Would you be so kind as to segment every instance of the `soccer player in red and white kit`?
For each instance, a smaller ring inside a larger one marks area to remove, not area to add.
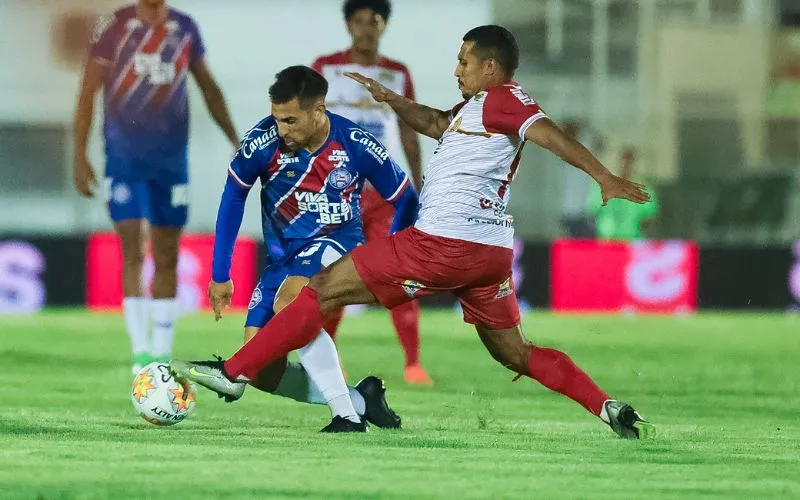
[[[447,112],[420,105],[359,74],[351,74],[380,102],[387,102],[413,129],[439,140],[439,146],[426,169],[419,216],[415,226],[357,248],[314,277],[292,303],[228,360],[195,362],[192,366],[199,376],[187,378],[222,395],[241,393],[240,384],[255,377],[262,367],[315,338],[327,314],[349,304],[377,302],[390,308],[424,294],[450,290],[462,301],[465,322],[473,324],[492,357],[512,371],[529,377],[576,401],[626,439],[654,437],[656,428],[645,420],[629,405],[611,398],[563,352],[534,345],[522,336],[517,302],[511,282],[513,230],[511,216],[506,213],[509,191],[526,140],[553,152],[568,163],[588,173],[601,187],[603,202],[616,197],[638,203],[650,201],[643,186],[612,174],[581,144],[565,135],[512,77],[520,57],[512,33],[497,25],[473,28],[463,38],[455,73],[464,100]]]
[[[400,121],[389,106],[374,101],[367,90],[344,74],[348,72],[358,72],[366,75],[402,96],[414,100],[414,88],[407,66],[379,54],[379,44],[391,12],[391,3],[387,0],[347,0],[343,7],[347,28],[352,40],[351,48],[320,57],[311,66],[329,81],[327,107],[330,111],[350,119],[376,136],[388,149],[393,158],[401,158],[400,151],[405,153],[409,173],[418,191],[422,184],[420,149],[417,134],[409,124]],[[405,379],[408,383],[431,384],[431,379],[419,362],[419,323],[420,309],[418,301],[412,300],[391,309],[391,318],[405,355]],[[368,184],[362,193],[361,204],[365,238],[367,242],[388,236],[395,210]],[[334,337],[341,317],[340,312],[331,316],[326,323],[326,330]]]

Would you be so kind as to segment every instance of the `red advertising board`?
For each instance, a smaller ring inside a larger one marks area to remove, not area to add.
[[[564,240],[555,240],[551,250],[551,302],[553,310],[559,312],[612,312],[677,313],[695,311],[697,304],[698,248],[694,242],[676,241],[609,242],[594,240]]]
[[[122,286],[122,258],[119,237],[113,233],[96,233],[90,236],[87,246],[86,283],[86,296],[87,306],[91,309],[120,309],[123,297]],[[179,253],[177,298],[181,312],[190,312],[210,308],[207,297],[207,287],[211,277],[214,236],[205,234],[189,234],[182,236]],[[256,269],[258,246],[254,240],[247,238],[239,238],[236,243],[232,262],[231,275],[236,287],[231,306],[236,309],[246,309],[250,299],[250,295],[256,284]],[[144,263],[143,276],[146,292],[149,288],[154,274],[154,263],[149,251]]]

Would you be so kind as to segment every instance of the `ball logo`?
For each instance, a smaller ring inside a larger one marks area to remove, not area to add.
[[[345,168],[339,167],[330,172],[327,178],[327,181],[330,187],[337,190],[342,190],[352,184],[354,178],[351,172]]]

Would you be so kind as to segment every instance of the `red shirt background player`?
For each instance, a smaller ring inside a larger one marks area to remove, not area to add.
[[[347,28],[352,40],[351,48],[320,57],[311,66],[328,80],[329,88],[326,105],[329,110],[350,119],[369,131],[379,139],[402,167],[401,148],[407,163],[407,171],[419,191],[422,181],[419,139],[415,131],[407,124],[399,119],[389,106],[374,101],[368,91],[356,82],[345,76],[345,72],[357,72],[367,75],[403,97],[415,100],[414,87],[407,66],[379,54],[379,44],[391,11],[389,0],[347,0],[343,7]],[[405,380],[410,383],[431,384],[431,380],[419,362],[419,303],[415,300],[391,310],[392,321],[405,354]],[[394,209],[368,184],[362,194],[361,204],[365,238],[368,242],[389,235]],[[328,321],[325,329],[334,337],[342,316],[340,312]]]

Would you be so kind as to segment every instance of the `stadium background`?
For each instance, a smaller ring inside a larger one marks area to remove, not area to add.
[[[569,240],[561,226],[564,164],[538,148],[526,148],[509,207],[515,218],[520,251],[516,269],[520,295],[533,309],[524,324],[538,339],[570,349],[606,382],[617,384],[666,426],[666,443],[642,452],[620,446],[603,452],[618,461],[639,460],[626,485],[651,484],[654,462],[665,476],[658,492],[681,497],[711,495],[755,497],[800,495],[800,485],[785,472],[796,456],[797,381],[788,365],[799,353],[794,315],[800,294],[800,1],[772,0],[396,0],[381,51],[408,64],[421,102],[446,109],[459,98],[451,75],[460,38],[472,26],[493,22],[507,26],[517,37],[523,57],[517,79],[558,123],[579,122],[586,138],[602,140],[597,154],[613,169],[624,146],[637,150],[637,169],[661,197],[662,207],[647,241],[628,243]],[[39,450],[24,439],[45,434],[58,461],[59,439],[130,442],[133,455],[145,460],[163,438],[126,435],[131,429],[102,430],[126,419],[139,428],[126,401],[127,354],[121,316],[83,312],[86,305],[114,309],[115,263],[107,234],[111,227],[101,199],[81,200],[71,184],[71,121],[85,47],[93,18],[126,3],[109,0],[3,0],[0,4],[0,350],[5,354],[4,377],[24,369],[31,392],[4,383],[0,449]],[[441,476],[439,483],[422,483],[407,490],[442,497],[472,483],[462,496],[525,494],[522,475],[514,487],[476,480],[486,471],[465,466],[476,453],[492,463],[506,462],[509,456],[492,452],[529,446],[575,457],[569,473],[546,451],[538,459],[550,497],[570,491],[579,496],[651,497],[617,490],[620,472],[609,465],[585,464],[609,438],[568,404],[540,399],[535,414],[506,402],[526,392],[503,384],[496,401],[488,395],[504,376],[474,342],[451,351],[451,337],[470,338],[454,314],[423,312],[423,359],[429,360],[438,386],[429,394],[401,388],[394,393],[407,410],[411,438],[376,438],[391,449],[414,446],[444,450],[427,461],[457,460],[463,476]],[[338,0],[175,0],[168,3],[193,15],[202,30],[210,61],[240,132],[270,111],[265,89],[278,69],[348,46]],[[182,300],[187,312],[204,306],[209,244],[230,149],[206,112],[196,86],[191,84],[191,216],[180,265]],[[75,378],[95,362],[122,396],[101,399],[97,421],[88,413],[62,413],[71,398],[92,404],[92,397],[38,376],[46,348],[67,354],[59,363]],[[397,350],[386,318],[372,313],[343,325],[342,350],[346,369],[355,374],[385,360],[372,346]],[[97,485],[94,476],[56,468],[49,481],[13,468],[37,464],[0,451],[12,497],[32,498],[43,491],[66,496],[88,496],[63,484]],[[260,268],[258,204],[251,198],[242,231],[238,297]],[[178,348],[196,355],[221,345],[206,313],[179,322]],[[253,423],[270,407],[274,422],[285,416],[309,433],[317,421],[284,402],[243,407]],[[200,403],[206,423],[186,422],[195,431],[229,425],[230,416],[207,398]],[[110,467],[116,486],[102,486],[93,496],[132,495],[125,471]],[[272,446],[289,456],[307,439],[279,428]],[[446,410],[466,408],[470,423],[429,416],[431,400]],[[90,145],[93,166],[103,168],[99,108]],[[448,369],[473,356],[484,363],[462,379],[450,379]],[[767,430],[752,431],[753,414],[739,403],[757,396]],[[180,481],[164,490],[140,489],[151,496],[186,493]],[[357,448],[366,469],[387,457]],[[619,317],[563,317],[552,312],[619,313]],[[112,361],[103,347],[90,344],[113,331]],[[630,312],[679,315],[639,318],[634,335]],[[423,161],[430,157],[436,142],[422,137]],[[221,438],[259,441],[255,434],[222,434]],[[226,323],[238,343],[240,316]],[[344,487],[327,492],[345,498],[359,494]],[[593,440],[578,444],[573,429],[588,433]],[[320,453],[335,457],[337,449],[320,443]],[[377,498],[393,496],[377,487],[366,492]],[[425,304],[451,308],[447,297]],[[292,496],[293,489],[276,489],[271,496]],[[775,427],[787,431],[783,442],[771,434]],[[261,490],[249,490],[224,490],[233,497]],[[281,468],[288,482],[304,479]],[[101,464],[114,458],[94,449]],[[113,256],[97,257],[104,242]],[[328,490],[305,486],[309,496]],[[721,467],[719,474],[696,464]],[[563,417],[578,427],[559,426]],[[52,489],[34,489],[40,480]],[[400,474],[407,462],[392,465]],[[474,434],[489,428],[499,434]]]
[[[623,145],[637,149],[637,170],[659,194],[663,207],[649,234],[652,239],[693,241],[700,247],[698,257],[689,267],[697,267],[697,307],[790,309],[800,301],[800,285],[790,279],[797,259],[791,245],[800,237],[800,189],[796,180],[800,155],[800,112],[797,108],[798,49],[793,3],[751,0],[589,1],[517,0],[431,2],[404,0],[396,5],[381,51],[407,62],[415,79],[420,101],[444,108],[456,100],[451,76],[454,48],[464,31],[475,25],[496,21],[509,27],[518,37],[523,59],[517,78],[558,122],[576,121],[585,132],[579,138],[602,138],[598,153],[613,169]],[[85,283],[75,271],[85,266],[79,246],[94,232],[111,230],[101,196],[87,203],[71,187],[71,117],[86,40],[94,17],[122,3],[109,1],[7,1],[1,5],[3,47],[17,47],[0,54],[3,73],[0,89],[0,154],[2,159],[0,236],[0,309],[11,312],[86,303]],[[208,60],[224,91],[236,124],[243,128],[268,112],[266,85],[278,69],[348,45],[337,2],[322,0],[308,2],[176,0],[173,6],[186,9],[197,19],[208,46]],[[521,293],[532,306],[551,305],[549,243],[564,235],[560,222],[564,185],[563,164],[546,152],[529,147],[516,180],[511,205],[523,250]],[[216,208],[230,150],[202,107],[200,93],[193,85],[190,159],[192,171],[190,233],[213,232]],[[90,157],[102,169],[101,106],[97,106]],[[241,234],[257,238],[259,234],[258,204],[250,202]],[[654,270],[679,275],[660,247],[650,253]],[[184,289],[194,278],[202,293],[205,276],[186,272]],[[423,159],[429,157],[436,142],[422,137]],[[293,22],[278,22],[287,11],[290,19],[303,19],[302,37]],[[251,33],[268,32],[265,44],[253,43]]]

